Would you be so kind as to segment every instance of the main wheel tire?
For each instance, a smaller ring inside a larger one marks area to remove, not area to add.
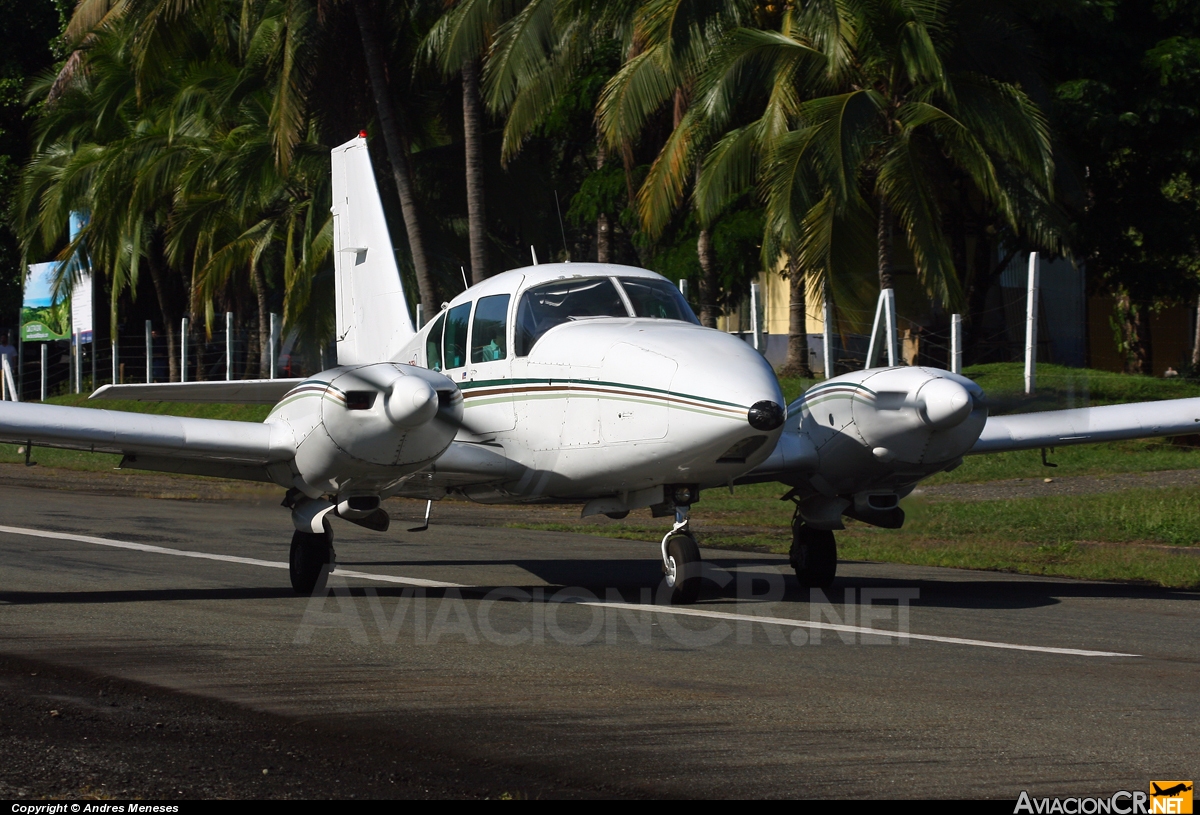
[[[333,570],[334,558],[331,532],[311,533],[296,531],[292,538],[289,563],[289,573],[292,586],[298,594],[311,594],[324,588],[329,573]]]
[[[701,581],[701,558],[697,543],[690,535],[680,533],[671,536],[666,543],[667,561],[663,566],[666,573],[665,582],[670,592],[670,601],[672,605],[685,605],[694,603],[698,597]]]
[[[808,588],[828,589],[836,576],[837,564],[836,540],[833,531],[815,529],[798,520],[793,526],[793,541],[790,553],[790,560],[801,586]]]

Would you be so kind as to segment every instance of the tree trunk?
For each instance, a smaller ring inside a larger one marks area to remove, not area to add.
[[[161,230],[155,230],[150,240],[147,255],[147,261],[156,295],[165,326],[164,332],[167,339],[167,349],[169,381],[174,382],[179,381],[179,375],[177,354],[178,350],[176,325],[177,315],[171,305],[171,294],[167,289],[168,285],[166,263]]]
[[[382,131],[400,201],[421,300],[427,313],[435,313],[437,305],[436,290],[430,273],[414,195],[412,189],[411,168],[404,138],[389,93],[382,50],[377,37],[375,22],[366,6],[368,0],[354,0],[354,7],[363,45],[363,54],[368,71],[380,127]]]
[[[877,232],[878,254],[878,272],[881,290],[894,288],[892,269],[893,239],[893,224],[894,218],[891,210],[886,202],[880,200]]]
[[[788,275],[790,292],[788,349],[785,363],[779,374],[783,376],[809,378],[813,377],[809,362],[809,353],[807,327],[807,313],[806,300],[807,276],[794,259],[788,259]],[[832,376],[832,372],[826,372],[826,380]]]
[[[258,351],[259,370],[258,379],[269,379],[273,354],[270,345],[270,324],[266,301],[266,281],[260,264],[254,263],[252,267],[252,278],[254,283],[257,305],[258,333],[259,334]]]
[[[1124,359],[1124,371],[1128,374],[1152,374],[1149,315],[1144,304],[1133,301],[1127,291],[1118,292],[1115,308],[1115,318],[1112,324],[1119,352]]]
[[[597,263],[610,263],[611,249],[611,228],[608,214],[601,211],[597,217],[596,226]],[[607,160],[607,148],[602,136],[597,132],[597,146],[596,171],[602,170]]]
[[[700,232],[697,243],[699,261],[702,271],[700,298],[700,319],[703,326],[715,328],[717,324],[718,309],[717,304],[718,282],[716,265],[711,244],[711,234],[709,228],[703,228]]]
[[[1198,296],[1196,312],[1196,324],[1193,349],[1191,358],[1193,371],[1191,375],[1196,376],[1200,371],[1200,298]]]
[[[1153,344],[1150,303],[1142,302],[1135,312],[1137,332],[1134,347],[1134,354],[1136,361],[1137,373],[1154,376],[1153,357]]]
[[[476,58],[465,60],[462,70],[465,162],[472,283],[477,284],[489,276],[487,251],[486,214],[484,192],[482,135],[484,125],[482,101],[480,95],[480,61]]]

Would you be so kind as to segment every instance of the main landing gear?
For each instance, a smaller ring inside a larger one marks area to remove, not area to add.
[[[789,555],[790,562],[802,587],[828,589],[832,583],[836,574],[837,564],[836,540],[832,531],[813,528],[805,523],[797,510],[792,521],[793,540]]]
[[[333,571],[335,563],[335,555],[332,544],[333,536],[328,521],[325,521],[323,533],[315,533],[296,531],[292,538],[289,563],[289,573],[293,589],[300,594],[309,594],[324,589],[328,574]]]
[[[684,505],[676,505],[675,512],[676,520],[671,531],[666,534],[662,541],[662,566],[666,585],[670,591],[670,602],[674,605],[692,604],[697,600],[701,582],[701,556],[697,544],[688,527],[690,506]]]

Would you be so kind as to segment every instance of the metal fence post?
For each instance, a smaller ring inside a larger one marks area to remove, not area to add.
[[[149,384],[153,382],[153,354],[152,323],[149,319],[145,321],[145,345],[146,367],[146,383]]]
[[[226,381],[232,380],[233,358],[233,312],[225,312],[225,319],[226,341]]]
[[[962,371],[963,354],[962,347],[962,314],[952,314],[951,319],[951,341],[950,372],[961,375]]]
[[[41,345],[40,359],[41,365],[40,380],[40,399],[44,402],[47,397],[48,373],[48,343],[44,342]]]
[[[78,394],[81,393],[81,382],[82,378],[81,371],[81,352],[82,348],[81,335],[77,333],[72,334],[73,342],[74,376],[74,393]]]
[[[187,382],[188,352],[188,331],[189,321],[187,317],[182,317],[181,322],[180,355],[180,382]]]
[[[763,337],[762,320],[760,316],[761,300],[760,287],[758,283],[751,283],[750,290],[750,317],[751,329],[753,340],[753,347],[761,353],[763,350]]]
[[[280,315],[271,312],[270,317],[270,345],[269,352],[270,374],[269,378],[273,379],[277,378],[277,371],[280,340]]]
[[[833,334],[832,328],[833,318],[833,307],[828,284],[823,287],[823,353],[824,375],[827,380],[834,376]]]
[[[1026,394],[1033,394],[1035,390],[1036,378],[1037,318],[1037,305],[1039,282],[1039,264],[1038,253],[1032,252],[1029,258],[1027,294],[1026,338],[1024,384]]]
[[[9,355],[5,354],[2,358],[2,365],[3,373],[0,377],[7,382],[8,397],[11,401],[20,402],[21,398],[20,389],[12,369]]]
[[[111,341],[112,363],[112,384],[117,385],[119,382],[119,348],[117,339],[114,337]]]

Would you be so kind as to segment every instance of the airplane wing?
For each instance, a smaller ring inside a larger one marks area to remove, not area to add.
[[[295,456],[295,442],[285,425],[142,414],[77,407],[9,402],[0,402],[0,442],[120,454],[124,456],[123,467],[269,481],[268,468],[285,464]]]
[[[989,417],[980,437],[968,454],[977,454],[1155,437],[1164,437],[1200,433],[1200,398],[1183,399],[1115,405]]]
[[[184,402],[195,403],[209,403],[276,404],[291,390],[306,380],[298,378],[287,379],[202,381],[181,383],[167,383],[104,385],[91,394],[90,399]]]

